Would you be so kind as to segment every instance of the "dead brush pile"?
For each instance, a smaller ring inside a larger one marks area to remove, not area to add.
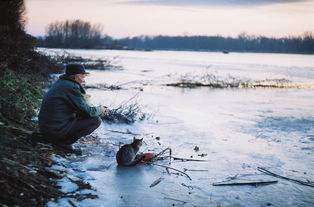
[[[139,93],[137,93],[132,97],[128,100],[121,103],[116,107],[114,107],[111,109],[109,109],[109,111],[107,115],[101,118],[105,121],[113,123],[124,123],[129,124],[133,123],[138,120],[141,121],[149,118],[149,115],[141,110],[141,106],[137,103],[136,98],[138,97]]]
[[[147,118],[147,114],[141,111],[140,106],[139,104],[135,103],[127,105],[120,105],[117,107],[113,109],[110,109],[107,115],[101,118],[104,120],[108,122],[119,123],[124,123],[129,124],[133,123],[138,120],[142,121],[143,120]]]

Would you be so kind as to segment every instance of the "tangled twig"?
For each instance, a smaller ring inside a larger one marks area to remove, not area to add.
[[[188,178],[190,179],[188,180],[192,180],[190,176],[186,173],[180,170],[167,166],[153,163],[154,162],[149,162],[148,164],[154,165],[165,168],[169,170],[170,169],[178,172],[184,175]]]

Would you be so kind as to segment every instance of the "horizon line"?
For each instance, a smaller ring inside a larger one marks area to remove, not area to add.
[[[314,36],[314,31],[306,30],[307,31],[303,31],[301,34],[295,35],[290,34],[281,36],[271,36],[259,34],[251,34],[247,32],[240,32],[239,34],[235,35],[227,35],[217,34],[213,35],[197,34],[181,34],[175,35],[159,34],[149,35],[147,34],[133,35],[122,37],[115,37],[114,35],[102,34],[102,38],[107,37],[105,36],[110,37],[114,39],[119,39],[134,38],[139,37],[150,38],[161,37],[159,36],[166,37],[214,37],[233,38],[237,38],[241,35],[244,35],[250,37],[261,37],[279,39],[284,38],[288,38],[292,37],[293,38],[302,37],[306,35],[309,35]],[[26,33],[29,34],[37,38],[42,38],[48,36],[46,35],[35,35],[28,32]]]

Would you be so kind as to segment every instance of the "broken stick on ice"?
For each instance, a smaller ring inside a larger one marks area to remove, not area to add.
[[[161,182],[161,181],[165,178],[161,177],[156,180],[149,186],[150,188],[155,186]]]
[[[261,172],[262,172],[269,175],[283,179],[294,182],[304,185],[312,187],[314,187],[314,182],[310,181],[303,181],[299,180],[286,177],[279,175],[267,170],[264,168],[258,167],[257,169]]]
[[[279,182],[276,180],[273,180],[269,181],[250,181],[236,182],[224,181],[211,184],[214,186],[219,186],[236,185],[253,185],[255,186],[260,185],[264,185],[273,184]]]

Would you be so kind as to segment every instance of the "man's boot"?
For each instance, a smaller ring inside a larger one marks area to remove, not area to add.
[[[53,144],[54,148],[58,150],[62,151],[66,153],[72,153],[77,155],[81,155],[82,153],[83,152],[79,149],[74,149],[71,144]]]

